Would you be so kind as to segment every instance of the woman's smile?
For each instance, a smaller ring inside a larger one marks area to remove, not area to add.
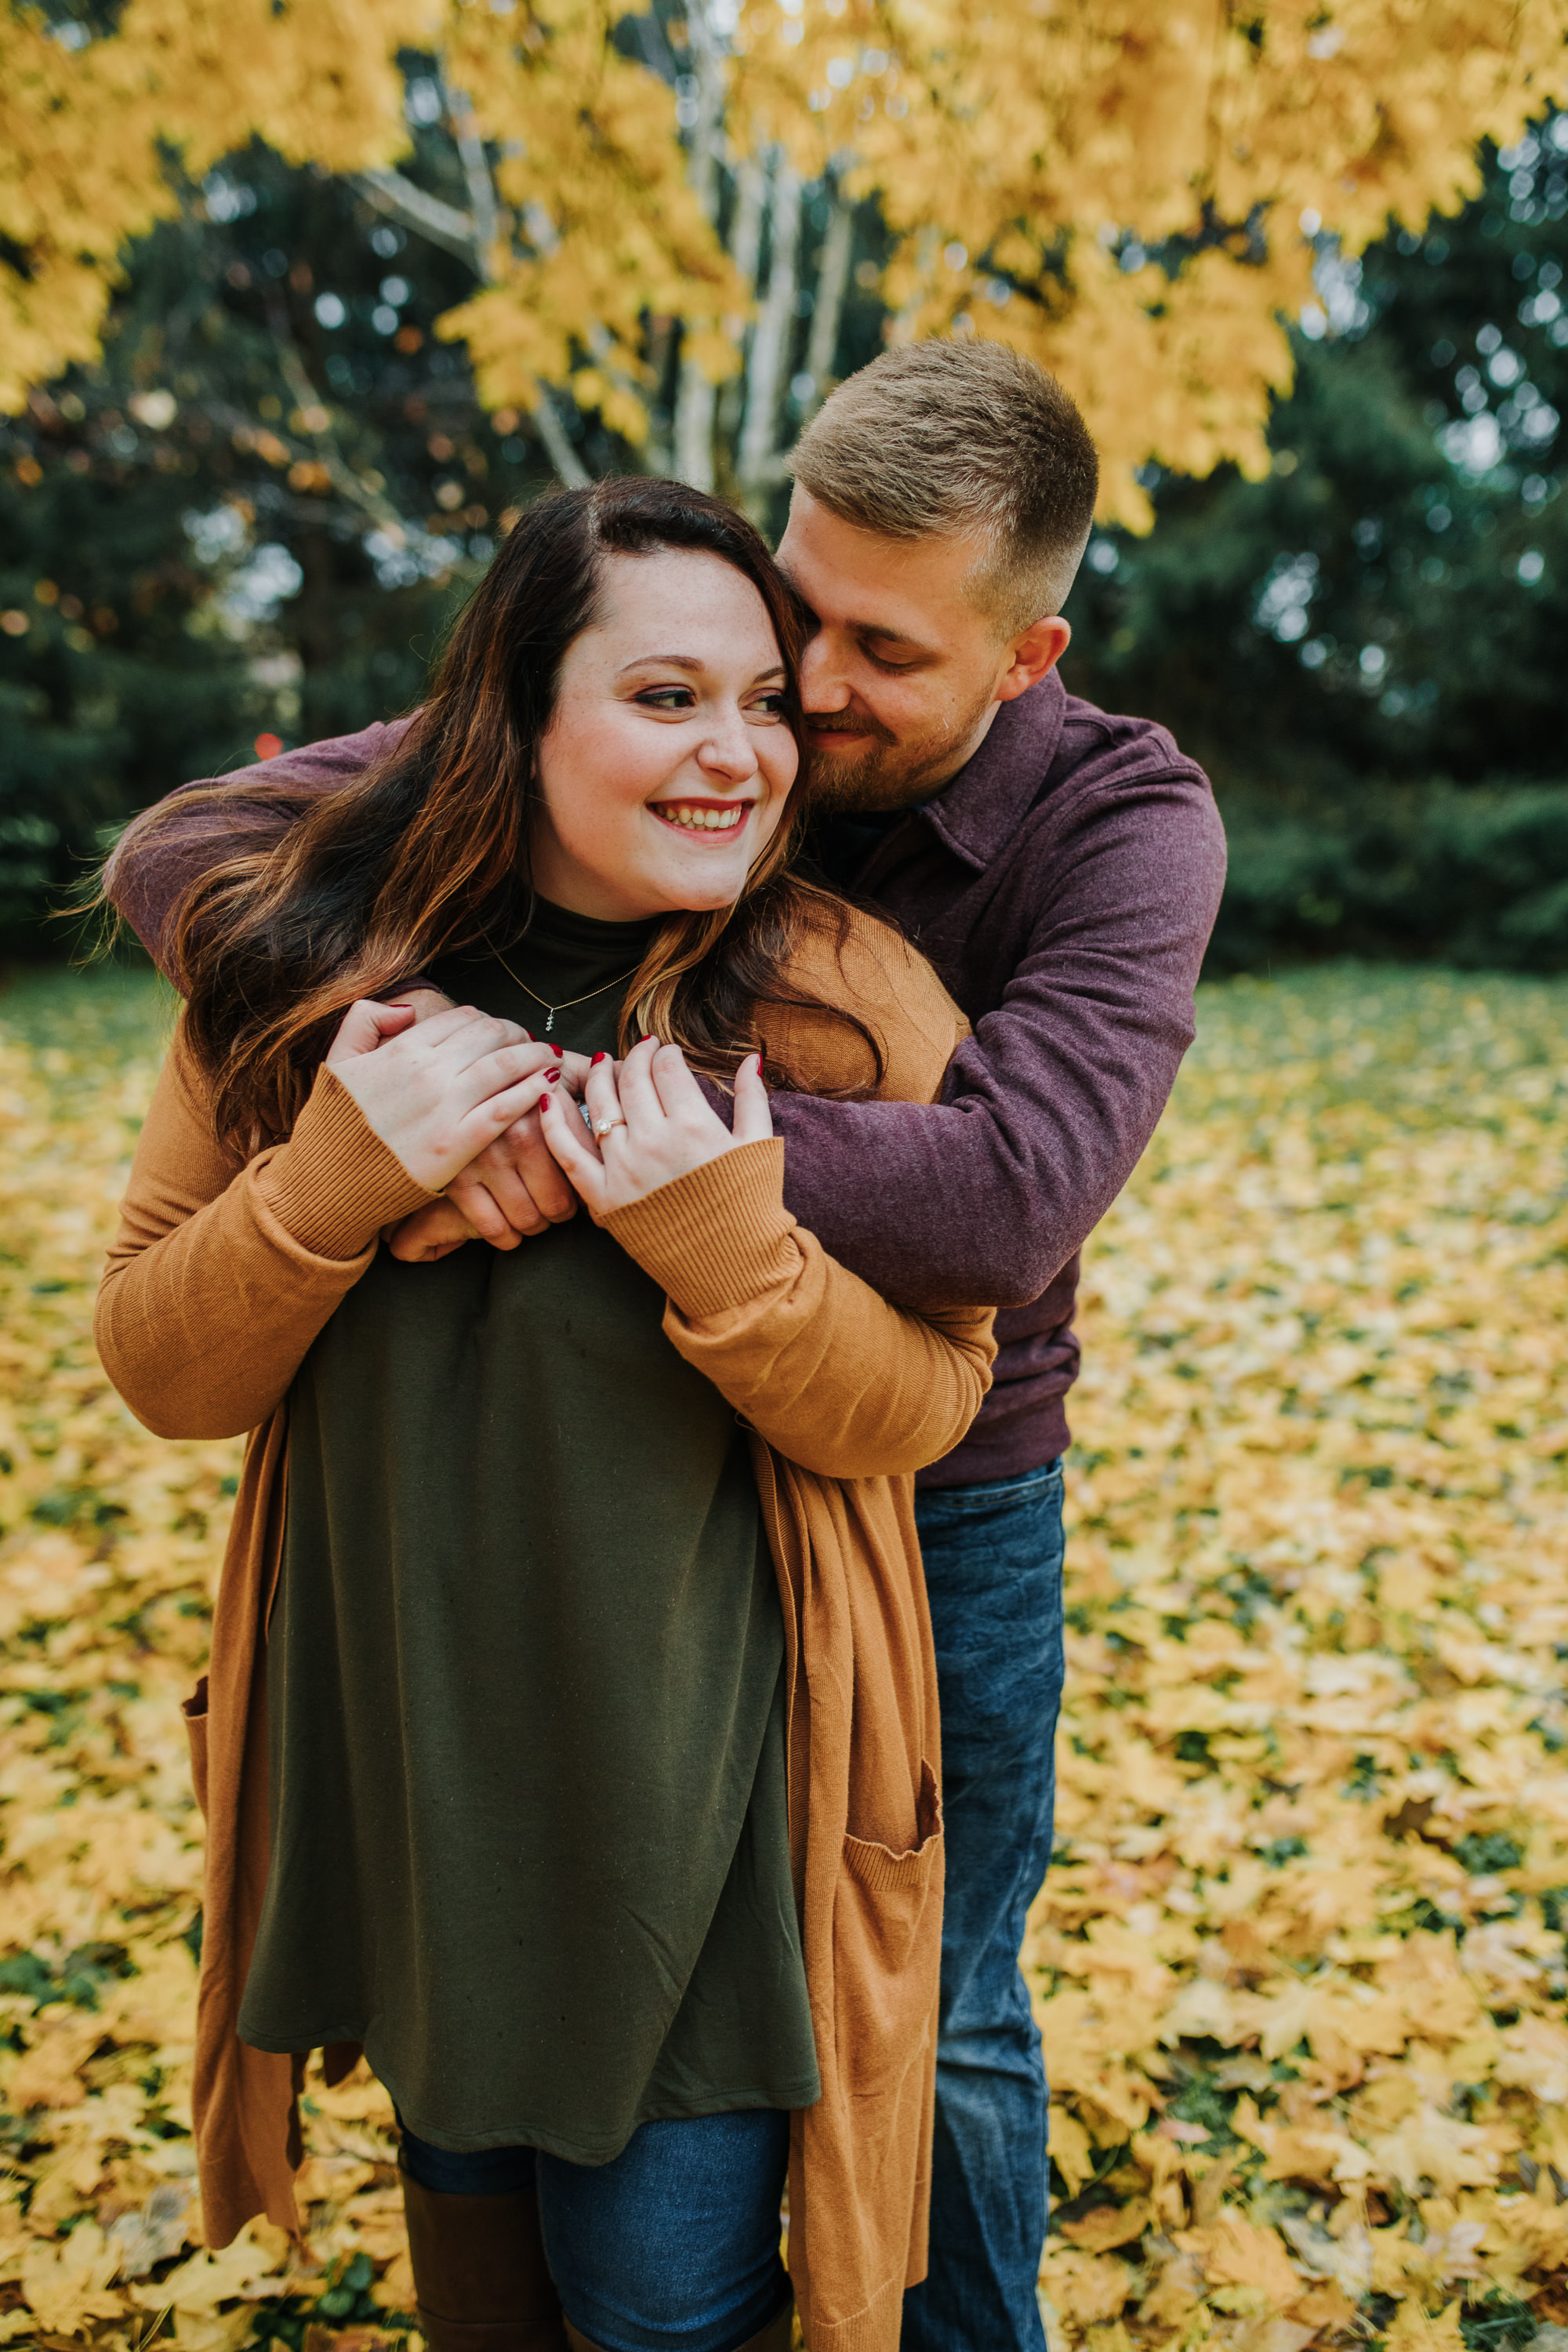
[[[651,814],[666,824],[698,834],[706,834],[717,840],[733,839],[756,804],[752,799],[740,802],[682,798],[647,803]]]

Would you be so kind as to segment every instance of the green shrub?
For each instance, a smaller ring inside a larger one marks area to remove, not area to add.
[[[1358,793],[1326,793],[1318,808],[1297,804],[1286,812],[1240,792],[1223,796],[1231,848],[1228,883],[1206,968],[1211,976],[1327,954],[1440,961],[1447,964],[1547,973],[1568,970],[1568,783],[1464,789],[1438,782],[1421,787],[1370,786]]]

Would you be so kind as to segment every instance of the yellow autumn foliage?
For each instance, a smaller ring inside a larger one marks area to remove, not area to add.
[[[312,0],[309,11],[274,8],[270,0],[128,0],[113,35],[69,50],[54,36],[39,10],[10,1],[0,11],[0,231],[19,251],[0,267],[0,405],[18,407],[28,385],[94,357],[121,249],[178,208],[179,194],[165,166],[165,147],[198,180],[221,155],[258,135],[289,160],[342,172],[388,160],[406,144],[397,49],[427,35],[433,17],[424,0]]]
[[[1460,2315],[1499,2298],[1568,2321],[1568,1195],[1567,987],[1344,969],[1268,985],[1241,980],[1201,992],[1199,1042],[1149,1155],[1089,1252],[1068,1551],[1069,1675],[1060,1747],[1059,1858],[1033,1912],[1026,1956],[1052,2071],[1058,2201],[1042,2279],[1058,2347],[1298,2352],[1373,2330],[1399,2352],[1461,2352]],[[259,2222],[216,2257],[195,2245],[188,2103],[200,1853],[177,1703],[200,1670],[237,1446],[152,1440],[109,1391],[89,1344],[91,1289],[157,1063],[163,1013],[148,982],[110,977],[20,981],[0,998],[0,2345],[47,2338],[128,2348],[166,2312],[173,2352],[230,2352],[267,2339],[278,2313],[314,2324],[310,2352],[360,2352],[398,2328],[411,2301],[386,2095],[364,2074],[308,2098],[304,2245]]]
[[[1355,255],[1395,220],[1414,228],[1476,192],[1478,142],[1512,140],[1529,118],[1568,96],[1568,0],[1266,0],[1239,12],[1215,0],[999,0],[984,9],[955,0],[691,0],[682,29],[702,92],[683,124],[674,92],[624,37],[620,0],[536,0],[499,7],[437,0],[128,0],[111,34],[67,50],[22,0],[0,7],[0,406],[96,349],[120,251],[181,201],[169,154],[194,178],[253,137],[331,173],[385,169],[408,150],[395,58],[405,47],[434,55],[472,140],[466,160],[484,282],[442,325],[468,342],[484,401],[538,409],[542,383],[560,384],[635,444],[645,439],[650,353],[676,322],[698,372],[719,379],[740,366],[758,263],[721,242],[711,171],[793,165],[879,203],[896,241],[883,284],[898,337],[975,332],[1016,343],[1058,372],[1090,415],[1106,459],[1105,517],[1143,529],[1150,509],[1134,471],[1147,458],[1199,476],[1226,457],[1259,473],[1269,400],[1291,376],[1284,326],[1310,295],[1313,250],[1301,222],[1331,230]],[[774,211],[773,248],[794,250],[789,203]]]

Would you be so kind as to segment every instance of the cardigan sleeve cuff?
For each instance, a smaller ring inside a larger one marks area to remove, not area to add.
[[[680,1314],[695,1320],[744,1305],[791,1281],[800,1269],[801,1253],[793,1237],[797,1221],[783,1206],[784,1148],[781,1139],[742,1144],[605,1217],[604,1226],[666,1292]]]
[[[368,1125],[357,1103],[331,1068],[323,1066],[290,1136],[258,1172],[258,1181],[269,1208],[288,1233],[304,1249],[322,1259],[346,1261],[361,1255],[373,1245],[381,1229],[428,1203],[436,1196],[412,1177],[386,1143]]]

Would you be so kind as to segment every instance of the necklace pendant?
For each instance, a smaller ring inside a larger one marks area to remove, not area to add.
[[[552,1029],[555,1008],[552,1007],[548,1010],[545,1033],[548,1036]]]

